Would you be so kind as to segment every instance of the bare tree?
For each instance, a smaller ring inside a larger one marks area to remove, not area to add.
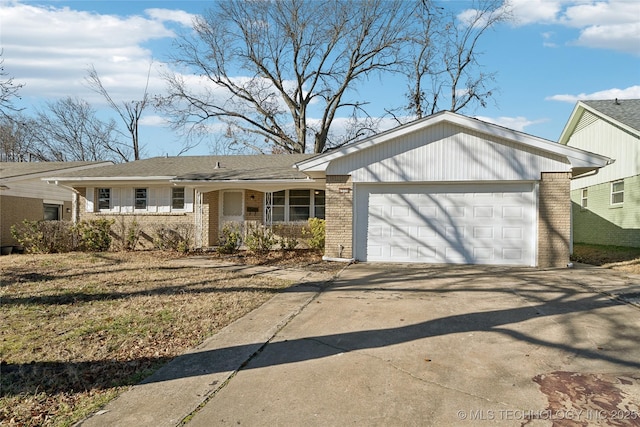
[[[421,24],[417,26],[412,41],[411,59],[407,63],[406,75],[409,81],[408,102],[407,109],[417,118],[443,110],[458,112],[476,103],[485,108],[487,100],[493,96],[495,88],[489,86],[495,79],[495,73],[483,72],[478,61],[481,53],[478,49],[478,43],[483,35],[497,24],[510,19],[510,11],[508,3],[501,0],[473,0],[464,14],[457,16],[426,2],[422,6],[422,12],[418,14]]]
[[[0,49],[0,117],[7,118],[11,118],[11,114],[21,111],[22,109],[15,107],[13,102],[15,98],[19,98],[18,92],[25,84],[19,84],[14,82],[14,78],[10,76],[5,70],[4,65],[4,58],[1,58],[4,50]]]
[[[141,157],[141,148],[139,138],[139,125],[143,112],[147,106],[149,101],[148,88],[151,69],[151,64],[148,71],[146,83],[141,100],[124,101],[120,104],[116,103],[104,86],[93,64],[87,71],[88,75],[85,80],[90,88],[104,97],[109,105],[119,116],[127,129],[131,142],[131,148],[134,160],[139,160]]]
[[[332,140],[330,130],[338,111],[359,111],[364,102],[349,99],[355,85],[377,72],[389,72],[399,64],[406,37],[405,32],[414,16],[416,3],[402,0],[324,1],[301,0],[265,1],[228,0],[220,3],[194,22],[195,37],[184,36],[179,43],[176,63],[201,77],[197,84],[176,73],[166,75],[170,95],[158,101],[174,119],[174,128],[207,130],[213,118],[221,121],[233,141],[238,141],[258,151],[274,150],[292,153],[321,152],[346,140]],[[355,138],[367,131],[352,131]],[[310,117],[311,111],[318,116],[313,121]]]
[[[114,136],[116,125],[113,119],[108,122],[103,122],[96,117],[96,112],[87,102],[77,98],[68,97],[59,101],[48,103],[48,111],[39,111],[36,116],[37,126],[34,135],[37,144],[32,147],[33,155],[40,161],[87,161],[112,160],[117,162],[126,161],[130,156],[130,148],[125,144],[119,143]]]
[[[33,132],[38,126],[35,121],[20,114],[16,114],[11,116],[0,116],[0,161],[13,162],[27,162],[33,160],[33,154],[36,150],[36,140]]]

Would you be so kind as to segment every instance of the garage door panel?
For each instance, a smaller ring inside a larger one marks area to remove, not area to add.
[[[357,222],[363,228],[356,231],[358,236],[363,236],[364,242],[356,242],[356,257],[366,261],[502,264],[535,265],[535,223],[535,201],[532,184],[476,185],[373,185],[358,185],[359,216],[365,215],[365,219]]]

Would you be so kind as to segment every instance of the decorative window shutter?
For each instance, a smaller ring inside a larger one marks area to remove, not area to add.
[[[184,209],[185,207],[185,212],[193,212],[194,210],[194,191],[193,189],[185,188],[185,204]]]
[[[86,205],[85,209],[87,213],[95,212],[94,211],[94,205],[95,189],[92,187],[87,187],[86,190]]]
[[[161,193],[162,189],[158,188],[149,188],[148,191],[148,200],[147,211],[150,212],[157,212],[158,210],[158,200]]]
[[[116,188],[112,188],[111,191],[112,203],[112,207],[111,212],[126,212],[126,204],[125,189]]]
[[[158,206],[158,212],[164,212],[166,213],[171,211],[171,187],[164,187],[159,189]]]

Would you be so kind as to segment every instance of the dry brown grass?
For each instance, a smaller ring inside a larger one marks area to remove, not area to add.
[[[583,244],[574,244],[574,253],[572,257],[574,261],[603,267],[635,274],[640,274],[640,248]]]
[[[0,292],[2,307],[0,314],[0,425],[33,426],[37,425],[62,426],[78,421],[128,387],[138,382],[160,366],[261,304],[288,283],[265,277],[243,277],[217,270],[172,266],[173,255],[157,252],[27,255],[11,255],[0,258],[1,287]]]

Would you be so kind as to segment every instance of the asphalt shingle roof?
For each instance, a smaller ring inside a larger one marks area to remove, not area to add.
[[[297,163],[312,157],[312,155],[302,154],[284,154],[280,155],[247,155],[158,157],[63,174],[59,176],[66,178],[118,178],[169,177],[185,180],[257,180],[280,179],[303,179],[307,176],[293,167]]]
[[[73,161],[71,162],[0,162],[0,178],[12,178],[21,176],[25,176],[33,174],[51,172],[58,172],[62,173],[66,170],[74,168],[96,164],[103,162],[81,161]]]
[[[640,99],[620,99],[616,100],[595,100],[581,101],[586,105],[621,123],[631,127],[636,130],[640,131]]]

